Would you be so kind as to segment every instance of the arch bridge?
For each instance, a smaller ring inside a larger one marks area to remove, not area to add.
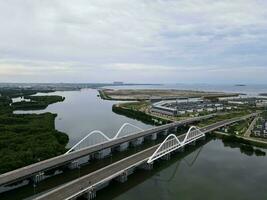
[[[172,152],[184,147],[186,145],[190,143],[194,143],[197,140],[203,137],[205,137],[205,134],[195,126],[191,126],[187,133],[186,132],[185,136],[179,139],[175,134],[171,134],[166,137],[166,138],[160,145],[148,160],[147,163],[149,163],[149,164],[158,159]]]
[[[70,149],[64,154],[68,154],[71,152],[82,148],[91,146],[96,144],[110,141],[129,135],[133,134],[136,132],[126,133],[128,134],[123,134],[123,130],[127,127],[131,127],[139,131],[144,131],[143,129],[137,126],[130,123],[124,123],[119,129],[115,135],[116,136],[110,137],[106,135],[106,134],[99,130],[96,130],[92,131],[89,133],[78,142]],[[98,136],[100,136],[100,140],[96,142],[93,139],[97,137]],[[92,142],[94,143],[89,143]]]

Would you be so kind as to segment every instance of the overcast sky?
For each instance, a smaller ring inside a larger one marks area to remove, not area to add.
[[[118,0],[6,0],[0,0],[0,82],[104,82],[119,81],[143,83],[267,83],[267,0]]]

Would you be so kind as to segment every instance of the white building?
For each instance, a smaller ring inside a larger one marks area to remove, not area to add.
[[[189,113],[193,113],[194,112],[193,109],[192,109],[185,110]]]
[[[223,110],[223,107],[217,107],[218,112],[219,111]]]
[[[228,101],[229,104],[242,105],[244,105],[248,103],[249,102],[243,101]]]
[[[214,110],[214,108],[207,108],[205,109],[209,112],[213,112]]]
[[[203,108],[199,108],[195,110],[198,112],[203,112],[205,110]]]
[[[186,113],[186,111],[180,110],[181,111],[177,111],[178,116],[179,115],[182,115]]]
[[[267,100],[262,100],[264,101],[260,101],[256,102],[256,106],[259,107],[267,107]]]

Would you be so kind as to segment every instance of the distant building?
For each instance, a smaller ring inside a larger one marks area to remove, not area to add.
[[[218,112],[219,111],[223,110],[223,107],[217,107]]]
[[[214,111],[214,108],[206,108],[207,111],[210,112]]]
[[[162,97],[158,96],[159,97],[155,96],[151,96],[153,97],[150,97],[150,101],[151,103],[155,103],[161,101],[162,101]]]
[[[228,101],[229,105],[230,104],[243,105],[248,103],[249,102],[243,101]]]
[[[257,107],[267,107],[267,100],[260,100],[262,101],[257,101],[256,104]]]
[[[116,81],[112,83],[114,84],[112,85],[123,85],[124,83],[125,82]]]
[[[196,98],[179,99],[173,100],[163,100],[158,97],[155,96],[150,98],[151,104],[152,102],[151,111],[154,112],[160,113],[166,115],[178,116],[186,114],[192,114],[197,115],[202,112],[206,111],[211,112],[213,112],[217,110],[220,111],[224,109],[224,104],[216,103],[216,104],[209,101]]]
[[[199,108],[195,110],[198,112],[203,112],[205,110],[203,108]]]

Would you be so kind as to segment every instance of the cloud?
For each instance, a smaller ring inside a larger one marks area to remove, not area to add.
[[[30,0],[25,1],[15,0],[6,1],[0,0],[0,24],[1,28],[0,35],[0,80],[10,81],[21,80],[35,81],[36,77],[45,81],[72,81],[79,82],[84,81],[89,82],[119,79],[123,76],[130,82],[147,82],[170,81],[175,82],[181,78],[185,81],[185,77],[193,77],[200,82],[207,81],[201,70],[211,73],[213,68],[230,73],[229,69],[234,69],[237,79],[243,79],[239,75],[246,71],[246,66],[252,69],[256,67],[265,68],[267,61],[266,52],[267,46],[264,42],[267,38],[267,2],[263,0],[224,0],[220,1],[206,0],[101,0],[79,0],[75,1],[53,0],[40,1]],[[257,74],[252,73],[254,82],[259,81]],[[110,72],[108,77],[104,76],[97,76],[106,71]],[[213,74],[211,78],[217,80],[219,75]],[[191,75],[187,76],[190,71]],[[127,73],[131,73],[130,77]]]

